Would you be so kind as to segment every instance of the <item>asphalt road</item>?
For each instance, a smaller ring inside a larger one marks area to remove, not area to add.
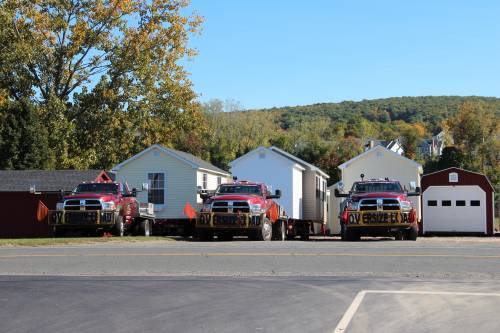
[[[500,327],[500,239],[422,239],[416,242],[398,242],[390,240],[379,240],[345,243],[336,241],[294,242],[251,242],[245,241],[200,243],[192,242],[147,243],[29,248],[0,248],[0,332],[319,332],[497,332]]]

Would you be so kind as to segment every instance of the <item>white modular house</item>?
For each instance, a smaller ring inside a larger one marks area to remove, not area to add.
[[[364,174],[366,179],[380,179],[388,178],[394,180],[398,180],[406,189],[410,190],[410,183],[416,184],[414,185],[420,188],[421,176],[424,170],[420,164],[397,153],[381,146],[376,146],[344,163],[338,167],[341,171],[341,179],[343,183],[345,192],[350,190],[354,182],[361,179],[359,175]],[[421,221],[421,202],[420,197],[409,197],[417,209],[417,219]],[[343,198],[336,198],[332,195],[331,200],[331,206],[334,206],[337,211]],[[339,219],[337,214],[333,223],[339,226]],[[338,187],[338,183],[330,187],[331,192]],[[340,230],[335,228],[333,230]]]
[[[279,189],[282,191],[282,197],[278,200],[279,204],[283,207],[287,216],[294,219],[317,221],[322,221],[326,223],[327,215],[327,200],[326,181],[330,176],[318,168],[276,147],[259,147],[229,163],[232,174],[240,180],[246,180],[258,182],[262,182],[270,186],[272,191]]]
[[[155,144],[112,168],[116,175],[117,181],[128,183],[130,188],[140,189],[143,183],[149,183],[148,191],[139,192],[137,197],[140,202],[149,202],[154,204],[156,217],[160,219],[181,219],[185,218],[183,211],[187,202],[196,209],[201,204],[201,200],[197,192],[199,187],[206,190],[215,190],[219,184],[230,182],[232,178],[230,173],[218,168],[203,160],[191,154],[168,148]]]

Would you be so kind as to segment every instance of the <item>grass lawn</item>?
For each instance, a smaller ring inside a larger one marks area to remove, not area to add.
[[[128,236],[124,237],[81,237],[41,238],[22,238],[4,239],[0,239],[0,247],[27,246],[34,246],[32,247],[41,246],[63,245],[80,244],[110,243],[131,243],[149,241],[174,241],[174,239],[169,237],[157,236],[146,237],[142,236]]]

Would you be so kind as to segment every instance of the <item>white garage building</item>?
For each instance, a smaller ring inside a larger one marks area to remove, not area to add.
[[[422,176],[423,223],[423,234],[438,233],[476,233],[493,235],[494,197],[494,189],[485,175],[457,168],[450,168]]]

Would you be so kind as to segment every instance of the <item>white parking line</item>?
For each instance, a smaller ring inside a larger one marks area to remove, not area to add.
[[[370,293],[373,294],[404,294],[427,295],[441,295],[464,296],[473,296],[496,297],[500,297],[500,293],[492,293],[458,292],[434,291],[415,291],[407,290],[409,291],[401,290],[362,290],[357,294],[347,310],[346,311],[336,327],[333,332],[336,333],[344,332],[358,309],[366,294]]]

